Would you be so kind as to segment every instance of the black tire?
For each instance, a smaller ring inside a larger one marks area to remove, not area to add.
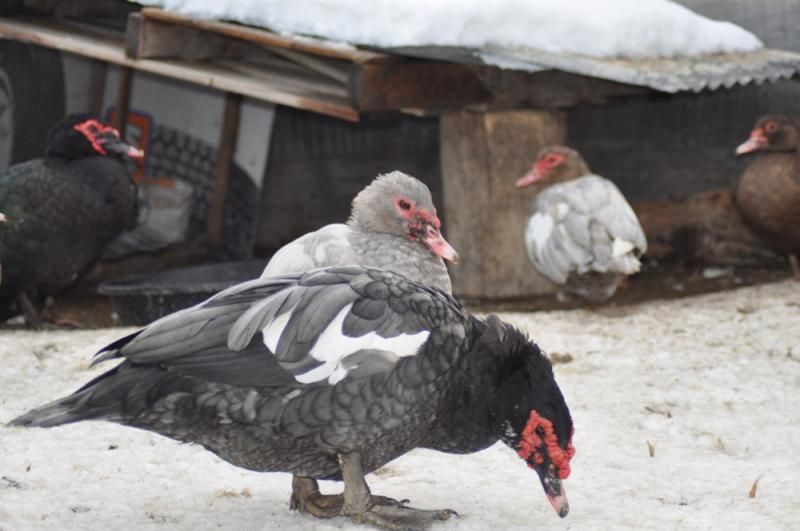
[[[163,125],[155,125],[147,151],[147,175],[179,178],[193,185],[193,202],[188,231],[190,237],[206,233],[208,215],[215,178],[214,174],[217,152],[213,146],[186,133]],[[222,260],[240,260],[250,258],[255,238],[256,222],[260,201],[260,193],[253,182],[241,167],[234,162],[231,169],[230,180],[223,221],[222,247],[218,249],[215,258]]]
[[[9,165],[42,156],[49,129],[65,115],[65,88],[63,68],[60,53],[53,50],[13,41],[0,39],[0,89],[4,102],[0,113],[10,113],[10,115],[0,115],[0,121],[10,125],[9,129],[0,132],[0,149],[10,154]],[[5,167],[0,167],[0,171],[4,171]]]

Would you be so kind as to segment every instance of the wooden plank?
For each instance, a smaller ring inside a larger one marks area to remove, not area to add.
[[[481,65],[459,64],[410,59],[403,63],[395,64],[375,63],[355,66],[350,83],[353,105],[363,111],[372,111],[414,108],[432,110],[453,110],[466,106],[481,106],[488,111],[524,107],[549,108],[567,108],[583,103],[604,103],[615,97],[655,93],[652,90],[560,72],[527,72],[507,70]]]
[[[523,243],[523,234],[529,213],[532,196],[515,188],[514,181],[527,170],[537,151],[544,145],[563,142],[566,136],[566,118],[562,112],[525,110],[480,113],[462,112],[443,115],[440,120],[440,151],[446,232],[449,241],[462,255],[462,263],[450,269],[456,296],[474,299],[504,299],[552,293],[556,289],[536,272],[528,260]]]
[[[648,239],[648,256],[688,262],[729,266],[764,266],[785,264],[785,259],[772,251],[747,225],[736,207],[731,189],[719,189],[702,192],[680,200],[666,200],[639,202],[633,205]]]
[[[528,72],[482,67],[478,70],[481,81],[494,95],[493,105],[500,108],[523,105],[540,108],[567,108],[586,103],[602,104],[615,97],[653,94],[657,92],[651,89],[557,71]]]
[[[480,205],[481,195],[487,188],[489,167],[486,134],[481,113],[461,112],[440,116],[440,156],[443,202],[444,233],[451,244],[461,255],[460,263],[449,268],[455,294],[460,297],[479,297],[486,292],[483,257],[480,245],[491,239],[491,210]]]
[[[321,79],[317,76],[310,76],[306,70],[295,72],[290,75],[277,77],[275,72],[285,72],[291,65],[285,63],[267,68],[263,68],[263,63],[255,64],[241,61],[219,59],[214,61],[215,65],[223,66],[233,72],[237,72],[258,79],[268,80],[274,85],[288,91],[321,96],[330,96],[346,100],[348,95],[346,87]]]
[[[218,21],[202,20],[156,8],[145,8],[140,11],[143,16],[151,19],[183,25],[217,33],[228,36],[267,46],[282,48],[324,57],[347,60],[356,63],[364,63],[376,61],[396,61],[393,56],[359,49],[346,44],[338,43],[307,37],[291,37],[279,35],[269,31],[252,27]]]
[[[121,69],[116,100],[116,111],[112,125],[118,130],[123,138],[125,138],[130,104],[133,76],[133,69],[129,67],[125,67]]]
[[[425,108],[456,109],[464,105],[492,101],[493,95],[482,83],[478,74],[478,68],[471,65],[450,64],[421,60],[409,60],[398,64],[375,63],[360,65],[354,69],[350,81],[351,103],[361,111],[395,110],[405,108]]]
[[[126,53],[128,57],[140,59],[167,58],[179,58],[193,61],[221,57],[241,56],[248,47],[250,54],[257,52],[274,54],[342,84],[346,84],[352,62],[318,57],[286,48],[253,43],[234,36],[223,35],[212,31],[178,23],[167,23],[155,18],[149,18],[140,13],[132,13],[128,19],[126,38]]]
[[[116,41],[93,38],[36,23],[0,17],[0,37],[57,49],[163,76],[242,95],[265,101],[328,115],[355,122],[359,120],[359,113],[345,100],[334,97],[325,97],[288,91],[277,82],[273,82],[234,72],[228,69],[206,63],[189,65],[178,60],[139,60],[128,58],[121,43]]]
[[[209,243],[213,246],[219,246],[222,240],[225,206],[229,185],[230,173],[236,146],[241,99],[239,95],[227,92],[223,123],[220,134],[220,139],[215,170],[215,185],[209,209],[208,226]]]
[[[346,84],[349,78],[350,66],[331,65],[323,60],[318,59],[305,54],[279,48],[270,48],[270,51],[300,65],[342,84]]]
[[[146,18],[139,13],[131,13],[128,18],[126,34],[126,53],[128,57],[140,59],[169,58],[179,58],[191,61],[195,61],[229,55],[231,50],[232,41],[216,34],[190,27],[164,23],[151,19]]]

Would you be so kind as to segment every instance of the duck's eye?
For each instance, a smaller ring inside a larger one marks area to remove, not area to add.
[[[765,128],[768,133],[772,133],[776,131],[777,127],[776,123],[771,121],[765,124]]]
[[[409,210],[411,209],[411,205],[408,201],[404,200],[401,199],[398,203],[399,207],[403,210]]]

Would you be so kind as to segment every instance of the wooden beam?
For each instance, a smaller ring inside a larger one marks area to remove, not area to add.
[[[208,225],[209,243],[214,247],[221,245],[226,200],[229,187],[230,173],[236,146],[241,99],[239,95],[227,93],[222,128],[220,134],[220,139],[215,170],[215,182],[214,189],[209,210]]]
[[[528,260],[523,241],[523,234],[530,211],[531,195],[515,188],[514,181],[527,171],[536,152],[547,144],[562,143],[566,137],[566,117],[559,111],[518,110],[486,113],[462,112],[443,115],[440,119],[440,154],[444,203],[445,235],[462,257],[461,263],[451,268],[454,292],[457,296],[475,299],[503,299],[553,293],[554,287],[536,272]]]
[[[409,60],[399,64],[372,63],[360,65],[352,71],[350,82],[351,101],[354,107],[362,111],[394,110],[405,108],[423,108],[456,109],[464,105],[491,101],[493,96],[481,81],[474,66],[418,60]]]
[[[257,44],[302,52],[318,56],[344,60],[356,63],[383,61],[393,62],[397,60],[394,56],[359,49],[353,46],[308,37],[298,38],[284,36],[262,29],[242,25],[223,22],[197,19],[156,8],[143,8],[140,13],[146,18],[163,22],[178,24],[224,35]]]
[[[557,71],[527,72],[502,69],[483,66],[477,69],[477,74],[484,85],[494,96],[492,104],[496,107],[517,107],[524,106],[540,108],[566,108],[585,103],[602,104],[615,97],[655,94],[657,92],[651,89]]]
[[[125,134],[130,104],[133,76],[133,69],[129,67],[122,67],[120,74],[120,78],[118,82],[118,89],[117,93],[114,120],[112,124],[120,133],[123,138],[125,138]]]
[[[141,13],[131,13],[128,17],[126,32],[126,53],[128,57],[140,59],[167,58],[180,58],[190,61],[194,61],[229,55],[231,49],[232,41],[216,34],[207,31],[203,31],[190,27],[166,23],[144,17]]]
[[[276,74],[274,82],[261,78],[256,80],[251,76],[231,71],[227,68],[208,63],[189,64],[176,60],[131,59],[126,56],[123,44],[114,40],[91,37],[38,23],[0,17],[0,37],[61,50],[159,75],[250,97],[259,100],[328,115],[354,122],[360,119],[358,111],[344,98],[304,93],[297,90],[287,90],[287,86],[298,87],[297,83]]]
[[[327,61],[294,51],[277,48],[269,48],[270,52],[285,58],[297,64],[307,68],[339,83],[344,84],[348,83],[350,68],[349,64],[341,65],[331,65],[331,61]]]

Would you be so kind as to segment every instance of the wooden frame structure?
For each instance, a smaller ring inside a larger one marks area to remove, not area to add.
[[[210,244],[219,243],[231,160],[235,148],[239,101],[247,97],[356,122],[371,113],[397,112],[440,117],[440,154],[447,236],[466,259],[451,271],[457,295],[479,298],[498,298],[536,295],[552,291],[552,286],[532,269],[522,249],[521,237],[530,197],[515,190],[512,182],[524,172],[538,148],[566,139],[566,118],[559,109],[585,102],[602,103],[613,97],[655,93],[650,89],[556,71],[518,72],[480,64],[463,64],[389,54],[316,39],[284,36],[265,30],[224,22],[199,20],[158,9],[147,8],[126,15],[125,31],[96,31],[91,25],[53,16],[0,17],[0,37],[48,47],[94,59],[91,86],[96,95],[102,93],[108,63],[123,67],[117,93],[117,128],[125,127],[132,73],[137,70],[212,88],[227,93],[208,231]],[[98,100],[90,105],[98,110]]]

